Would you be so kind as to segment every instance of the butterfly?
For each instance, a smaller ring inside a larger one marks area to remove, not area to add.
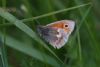
[[[44,41],[46,41],[52,46],[55,48],[59,49],[60,48],[64,46],[68,41],[69,37],[73,31],[75,26],[75,22],[71,20],[59,20],[61,21],[56,21],[52,23],[48,24],[44,26],[40,25],[37,26],[37,30],[40,36],[44,39],[46,40]]]

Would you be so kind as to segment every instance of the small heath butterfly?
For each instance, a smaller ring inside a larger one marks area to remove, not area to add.
[[[70,35],[74,29],[75,25],[75,22],[71,20],[59,20],[61,21],[57,21],[46,25],[47,26],[43,26],[41,25],[37,26],[37,30],[41,37],[43,37],[43,39],[46,39],[44,40],[51,44],[52,47],[53,45],[53,47],[58,49],[65,45],[66,44],[68,40]]]

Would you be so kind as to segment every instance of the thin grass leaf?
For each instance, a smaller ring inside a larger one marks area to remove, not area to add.
[[[98,40],[97,40],[98,38],[96,37],[96,30],[95,30],[95,27],[94,25],[96,22],[95,23],[93,19],[94,19],[94,17],[92,17],[93,15],[90,14],[90,16],[89,17],[90,19],[89,20],[87,19],[87,20],[85,20],[84,24],[85,23],[85,25],[87,29],[88,30],[89,36],[91,37],[89,38],[91,40],[92,44],[89,45],[92,46],[92,49],[93,50],[91,54],[94,54],[94,58],[91,59],[95,59],[95,58],[98,58],[99,60],[100,52],[99,51],[100,51],[99,47],[100,48],[100,45],[99,45],[100,43],[98,42]],[[82,17],[84,15],[84,11],[85,9],[81,9],[81,8],[79,8],[79,11]],[[75,0],[75,2],[77,5],[82,4],[81,1],[78,0]],[[92,64],[93,65],[93,64],[97,64],[97,63],[95,63],[96,61]],[[99,64],[94,66],[100,66]],[[92,16],[90,17],[90,16]],[[89,21],[91,21],[89,22]],[[91,26],[92,26],[92,27]]]
[[[6,48],[5,49],[6,45],[5,47],[6,38],[5,40],[6,36],[6,31],[7,30],[3,29],[4,34],[3,38],[2,38],[4,42],[3,43],[2,45],[1,43],[1,55],[3,66],[4,67],[8,67],[8,63],[7,59]]]
[[[52,12],[38,16],[36,17],[25,19],[21,20],[24,22],[31,21],[32,20],[41,18],[49,16],[63,12],[75,9],[82,7],[87,6],[91,4],[91,2],[89,2],[89,3],[76,6],[65,9],[64,9],[57,11]]]
[[[92,7],[93,6],[89,6],[89,7],[85,13],[79,25],[78,24],[78,28],[76,30],[73,38],[75,38],[77,34],[83,23],[87,17]]]
[[[6,45],[5,47],[6,38],[5,40],[6,36],[6,28],[3,28],[3,30],[4,36],[2,38],[4,42],[1,44],[1,56],[3,67],[8,67],[8,63],[7,59],[6,48],[5,49]],[[6,7],[6,0],[2,0],[2,5],[5,10]],[[4,25],[5,22],[5,19],[2,19]]]
[[[6,36],[6,43],[8,46],[13,48],[28,55],[33,57],[34,58],[35,58],[43,62],[45,62],[55,67],[60,67],[61,64],[60,64],[53,58],[43,53],[42,53],[34,48],[31,47],[24,43],[20,42],[13,38],[8,36]],[[1,36],[5,36],[1,33],[0,34]],[[45,61],[44,59],[45,57]],[[3,43],[3,40],[2,41]],[[43,59],[43,57],[44,57],[44,58]]]
[[[93,36],[91,29],[90,30],[90,25],[88,24],[86,20],[85,19],[85,23],[89,32],[90,35],[93,41],[97,44],[97,42],[95,36],[94,34]],[[82,17],[84,15],[84,11],[83,13],[84,9],[82,12],[81,10],[83,9],[79,8],[79,11]],[[80,3],[78,0],[75,0],[76,5],[77,4],[81,4]]]
[[[6,39],[5,41],[5,35],[3,39],[4,42],[1,47],[1,55],[3,66],[4,67],[8,67],[8,63],[7,58],[5,47],[5,43]]]
[[[61,63],[63,63],[52,50],[39,38],[35,33],[36,32],[32,32],[34,31],[28,27],[28,26],[23,23],[21,23],[23,22],[19,20],[14,17],[14,16],[7,12],[2,9],[0,9],[0,16],[1,16],[7,20],[12,23],[21,30],[31,37],[42,45],[54,55]]]
[[[78,50],[79,56],[79,65],[82,66],[83,66],[83,61],[82,52],[80,40],[79,31],[83,23],[89,14],[90,10],[91,10],[92,6],[89,6],[89,7],[85,13],[84,11],[84,16],[83,14],[82,19],[77,28],[74,35],[71,39],[70,43],[73,44],[74,44],[75,38],[78,37],[78,45],[79,49],[78,47],[79,52]]]
[[[38,16],[26,19],[21,20],[24,22],[33,21],[33,20],[42,18],[56,14],[68,11],[72,10],[83,7],[90,5],[91,5],[91,2],[89,2],[89,3],[76,6],[64,9],[52,12],[48,13]],[[5,24],[0,24],[0,26],[14,25],[11,23],[7,23]],[[6,24],[7,24],[8,25],[6,25]]]
[[[3,41],[3,43],[1,45],[1,55],[3,66],[4,67],[8,67],[7,55],[6,50],[5,41],[6,43],[6,29],[4,27],[3,32],[4,36],[2,37]],[[5,19],[3,19],[3,23],[5,23]]]
[[[83,63],[82,58],[83,60],[82,56],[82,52],[81,45],[80,37],[80,33],[78,31],[77,35],[78,45],[78,50],[79,54],[78,52],[79,56],[79,61],[80,65],[79,63],[80,67],[83,67]]]

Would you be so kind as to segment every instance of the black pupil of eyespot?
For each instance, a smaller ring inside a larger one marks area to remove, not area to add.
[[[68,25],[65,25],[65,27],[68,27]]]

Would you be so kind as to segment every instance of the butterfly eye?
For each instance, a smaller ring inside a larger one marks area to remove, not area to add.
[[[67,25],[66,23],[64,27],[68,27],[68,23]]]

